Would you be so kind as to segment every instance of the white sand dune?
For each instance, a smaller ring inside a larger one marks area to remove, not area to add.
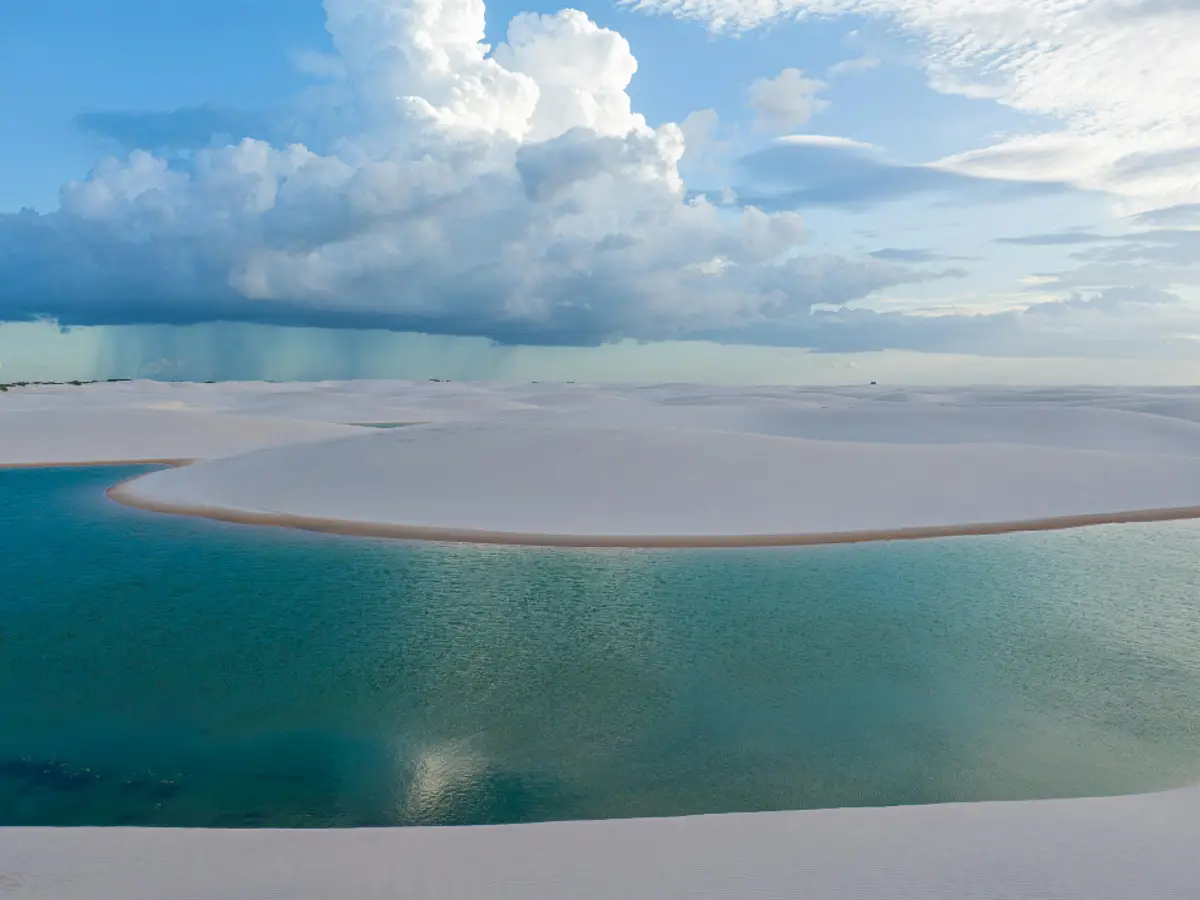
[[[1200,895],[1200,788],[1120,798],[971,804],[469,828],[314,831],[80,830],[0,829],[0,896],[13,900],[191,900],[401,898],[408,900],[597,900],[601,898],[717,900],[791,900],[1193,900]]]
[[[836,404],[828,399],[821,405],[774,400],[732,398],[719,401],[711,398],[704,403],[650,405],[529,412],[508,416],[505,420],[617,427],[629,425],[692,428],[848,442],[917,444],[1012,443],[1037,446],[1176,455],[1200,455],[1200,423],[1151,414],[1110,409],[1044,404],[969,406],[923,403]]]
[[[75,386],[53,385],[11,389],[0,396],[0,416],[7,410],[32,409],[172,408],[346,424],[458,420],[490,417],[516,410],[535,408],[509,396],[505,387],[424,382],[368,381],[293,383],[247,382],[224,382],[215,384],[136,381]]]
[[[681,538],[690,543],[730,537],[819,534],[969,526],[1147,510],[1200,507],[1200,456],[1173,456],[991,444],[922,445],[820,441],[727,432],[635,427],[605,429],[493,423],[457,423],[368,432],[343,439],[283,446],[148,475],[123,485],[116,495],[125,502],[162,509],[326,520],[348,524],[351,531],[391,534],[393,528],[453,532],[470,539],[472,532],[564,537],[583,544],[600,537]]]
[[[19,388],[0,395],[0,464],[168,459],[229,459],[141,480],[118,493],[122,499],[156,508],[311,519],[399,529],[588,537],[721,537],[960,527],[1192,507],[1200,504],[1196,460],[1200,460],[1200,391],[1183,389],[1081,388],[811,388],[768,386],[502,384],[365,381],[361,382],[181,384],[149,382]],[[383,434],[352,430],[345,423],[442,423]],[[276,450],[236,460],[228,457],[266,447]],[[345,442],[304,444],[349,435]]]
[[[357,433],[359,429],[321,422],[297,421],[190,411],[173,408],[114,408],[91,409],[79,408],[38,409],[0,412],[0,465],[7,466],[192,459],[228,455],[280,444],[325,439]]]
[[[87,409],[140,407],[167,404],[198,411],[222,412],[341,423],[478,420],[539,413],[627,415],[629,424],[644,423],[657,412],[667,416],[681,408],[729,409],[848,410],[914,410],[944,407],[974,410],[1002,407],[1061,410],[1082,409],[1139,412],[1180,421],[1200,422],[1200,388],[1107,388],[1093,387],[1033,389],[1001,387],[947,388],[826,387],[764,386],[528,384],[508,383],[440,383],[420,381],[367,381],[288,383],[245,382],[206,384],[136,381],[108,384],[19,387],[0,394],[0,414],[19,409]],[[675,420],[680,425],[706,423]]]

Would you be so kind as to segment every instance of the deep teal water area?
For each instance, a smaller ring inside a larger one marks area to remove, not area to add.
[[[886,544],[730,551],[576,551],[413,544],[334,537],[146,514],[107,502],[102,492],[131,469],[0,471],[0,824],[78,825],[321,826],[476,823],[1079,795],[1159,789],[1200,782],[1200,528],[1194,523],[1114,526],[1063,532]]]

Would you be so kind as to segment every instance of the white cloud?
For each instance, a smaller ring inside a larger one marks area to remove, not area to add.
[[[992,148],[943,160],[944,165],[969,174],[1020,179],[1069,180],[1081,186],[1109,190],[1124,198],[1123,212],[1134,213],[1157,207],[1200,200],[1200,157],[1186,155],[1200,145],[1200,52],[1200,7],[1186,0],[856,0],[628,0],[637,8],[705,21],[715,30],[740,31],[782,19],[847,15],[875,17],[895,23],[919,41],[930,82],[939,91],[992,99],[1023,112],[1047,117],[1046,133],[1013,137]],[[1179,165],[1130,172],[1118,163],[1133,154],[1178,154]]]
[[[720,123],[718,113],[713,109],[707,108],[691,112],[680,124],[680,128],[686,143],[686,152],[689,154],[702,151],[712,142],[717,129]]]
[[[786,68],[773,78],[761,78],[754,81],[749,87],[749,105],[755,114],[755,127],[765,131],[782,132],[796,128],[808,122],[814,114],[828,107],[828,102],[816,96],[828,86],[824,82],[807,77],[802,70],[795,68]]]
[[[686,149],[713,141],[720,120],[709,109],[655,128],[633,109],[627,89],[638,67],[626,40],[576,11],[516,17],[494,53],[483,43],[484,6],[475,0],[326,0],[343,76],[306,97],[315,139],[294,142],[247,139],[166,157],[143,149],[102,163],[85,179],[65,184],[58,213],[0,216],[0,320],[52,315],[67,323],[182,323],[233,320],[479,335],[510,343],[591,344],[622,339],[701,337],[855,350],[878,346],[1053,354],[1077,346],[1118,349],[1123,336],[1144,349],[1200,327],[1189,303],[1134,303],[1125,295],[1022,314],[924,316],[837,308],[895,285],[963,273],[909,268],[938,261],[934,254],[907,249],[854,260],[806,251],[804,221],[787,207],[864,205],[917,195],[1029,192],[1029,184],[982,184],[962,171],[1039,179],[1052,170],[1074,179],[1087,171],[1089,133],[1127,185],[1158,171],[1186,172],[1194,154],[1149,144],[1116,146],[1095,118],[1062,116],[1064,132],[1018,139],[934,166],[889,164],[871,145],[821,134],[784,136],[740,161],[749,183],[713,202],[689,197],[679,170]],[[1092,291],[1123,284],[1172,290],[1196,282],[1194,239],[1165,233],[1096,250],[1079,271],[1050,276],[1047,287]],[[774,129],[793,129],[820,106],[820,83],[791,68],[751,89],[757,112]],[[980,52],[967,39],[952,53],[930,38],[932,72],[951,57],[970,69]],[[1026,57],[1005,49],[989,90],[1018,78]],[[1189,215],[1196,201],[1158,202],[1159,217]],[[865,11],[900,7],[900,0],[860,0]],[[978,39],[1001,47],[982,27]]]
[[[831,66],[827,71],[827,77],[831,79],[860,73],[874,69],[880,66],[881,62],[877,57],[864,56],[841,61]]]
[[[774,141],[778,145],[801,146],[838,149],[852,151],[874,151],[878,149],[868,143],[840,136],[812,134],[802,134],[798,135],[784,135]]]
[[[1191,203],[1176,204],[1166,207],[1145,211],[1134,217],[1134,221],[1141,225],[1161,227],[1200,225],[1200,201]]]
[[[716,183],[725,186],[708,198],[713,202],[731,204],[736,198],[728,184],[734,151],[738,135],[736,129],[727,128],[715,109],[705,108],[691,112],[679,123],[685,144],[685,152],[681,165],[682,175],[693,183]]]
[[[574,127],[586,127],[602,135],[620,136],[646,130],[645,118],[631,111],[631,101],[626,91],[637,69],[637,63],[626,40],[616,32],[598,27],[581,11],[566,9],[554,15],[520,14],[510,22],[507,43],[497,47],[493,58],[508,70],[526,75],[538,86],[538,100],[524,138],[534,141],[555,137]]]
[[[732,332],[805,314],[813,303],[842,302],[924,275],[886,261],[802,256],[803,222],[797,213],[725,208],[688,197],[678,167],[686,146],[683,130],[670,122],[654,129],[632,108],[627,88],[638,66],[625,39],[575,11],[516,17],[493,54],[484,43],[484,4],[478,0],[326,0],[329,27],[344,77],[305,98],[318,139],[283,146],[249,138],[169,160],[144,150],[100,163],[87,178],[64,185],[58,213],[0,216],[0,320],[49,315],[68,323],[187,322],[241,320],[481,335],[510,342],[593,343],[625,337],[660,338],[699,332]],[[761,94],[764,114],[795,122],[815,85],[792,69]]]
[[[942,308],[897,311],[851,308],[817,312],[799,325],[792,337],[797,345],[835,352],[883,349],[970,353],[985,356],[1045,357],[1067,355],[1101,358],[1178,359],[1195,361],[1195,345],[1190,336],[1200,330],[1200,306],[1183,301],[1178,295],[1145,287],[1114,287],[1085,295],[1074,292],[1047,299],[1029,295],[1020,307],[988,310],[973,305],[968,311],[949,303]]]

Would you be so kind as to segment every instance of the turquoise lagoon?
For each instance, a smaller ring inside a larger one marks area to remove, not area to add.
[[[847,546],[713,551],[556,550],[419,544],[336,537],[155,515],[112,505],[102,491],[135,469],[0,471],[0,825],[332,826],[485,823],[1084,795],[1169,788],[1200,781],[1200,525],[1187,523],[1099,527],[1065,532]]]

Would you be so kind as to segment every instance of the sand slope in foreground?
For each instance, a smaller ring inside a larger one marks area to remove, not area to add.
[[[791,900],[1192,900],[1200,895],[1200,788],[1118,798],[945,805],[489,827],[291,831],[103,830],[0,829],[0,896],[14,900],[222,900],[276,897],[303,900],[401,897],[410,900],[597,900],[601,898],[719,900]]]

